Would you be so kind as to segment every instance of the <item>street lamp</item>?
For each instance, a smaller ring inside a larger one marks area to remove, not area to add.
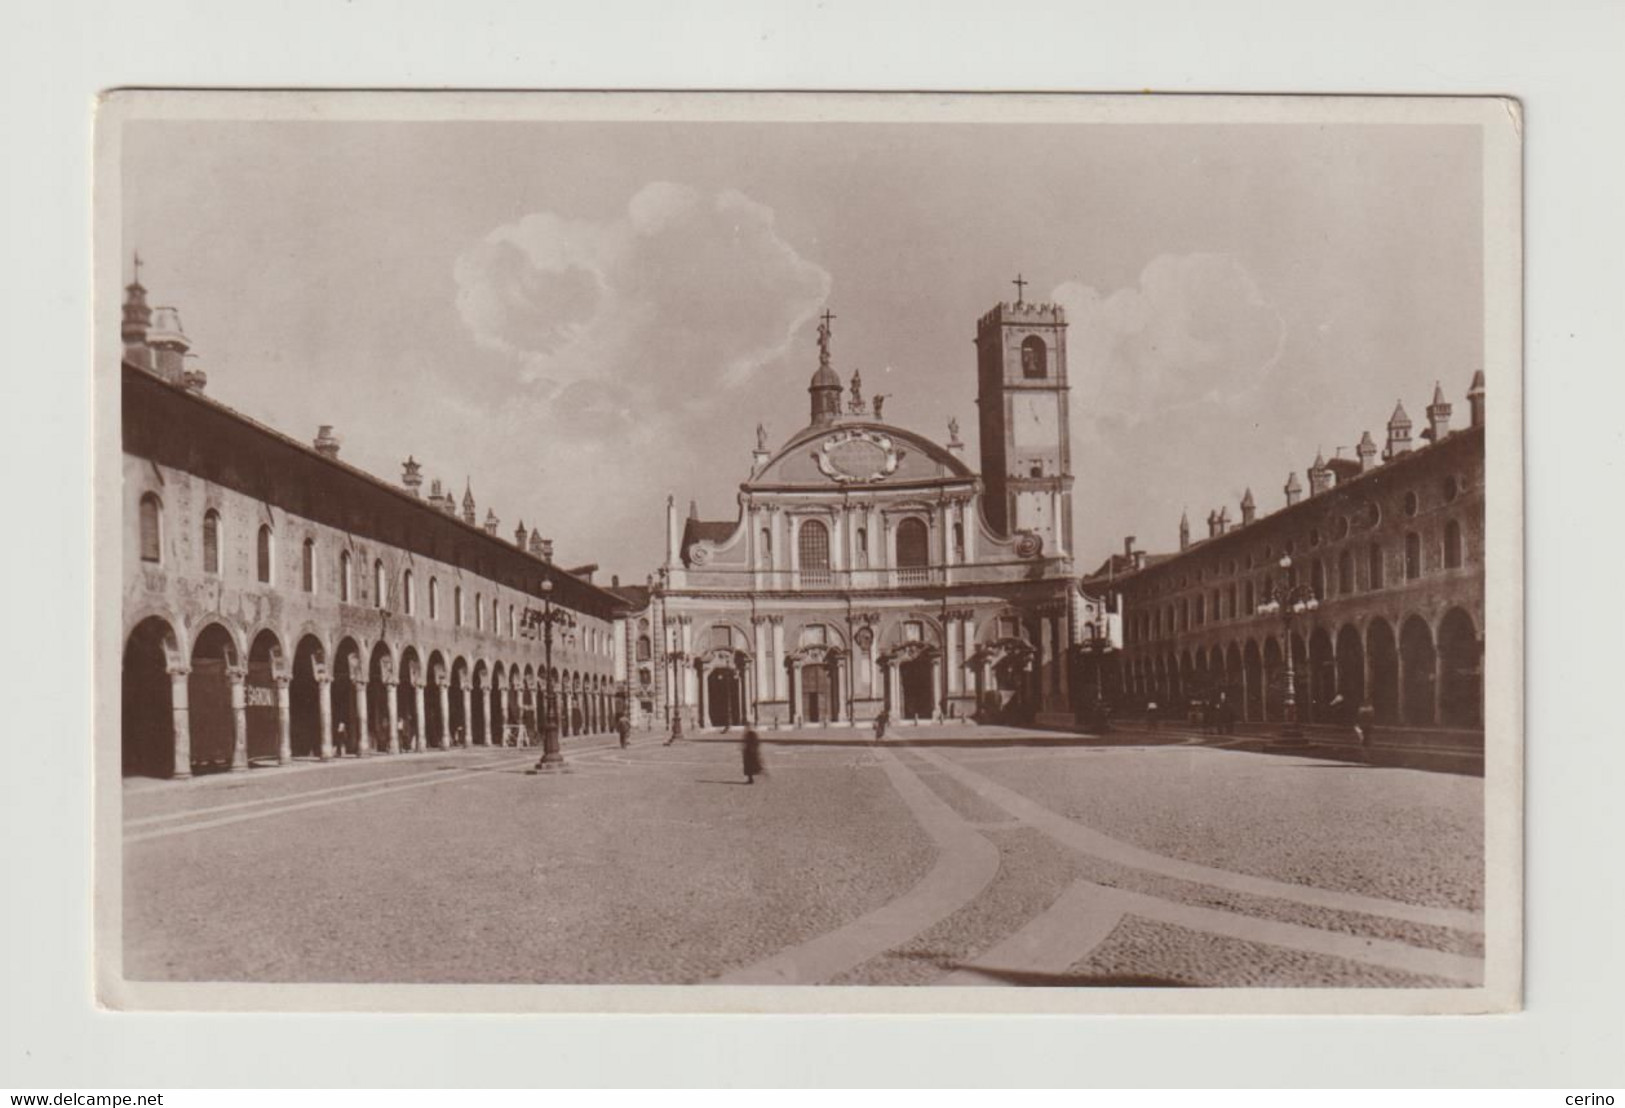
[[[564,762],[559,746],[557,707],[554,670],[551,658],[554,624],[569,628],[576,627],[575,615],[567,609],[554,609],[550,600],[555,585],[550,577],[541,582],[544,606],[541,612],[528,607],[525,612],[526,624],[533,628],[539,624],[544,638],[544,672],[545,680],[543,734],[543,753],[535,768],[539,770],[553,769]]]
[[[1102,614],[1100,621],[1086,624],[1086,633],[1079,645],[1080,651],[1092,660],[1095,677],[1095,712],[1098,719],[1104,721],[1106,703],[1104,681],[1104,671],[1108,657],[1116,648],[1111,638],[1106,616]]]
[[[1286,685],[1285,689],[1284,710],[1285,722],[1280,735],[1286,738],[1302,738],[1302,731],[1298,726],[1294,662],[1291,631],[1293,619],[1298,615],[1317,610],[1320,602],[1311,587],[1300,583],[1272,585],[1266,598],[1257,608],[1258,615],[1281,615],[1283,622]],[[1290,572],[1293,563],[1290,555],[1283,555],[1278,564],[1284,572]]]

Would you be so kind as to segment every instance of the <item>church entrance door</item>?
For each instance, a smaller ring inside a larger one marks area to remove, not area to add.
[[[825,664],[806,664],[800,669],[800,682],[802,690],[802,717],[809,723],[822,722],[832,718],[834,706],[834,691],[829,669]]]
[[[902,716],[906,719],[931,719],[935,709],[935,693],[933,681],[933,663],[929,657],[919,657],[902,663],[899,668],[902,691]]]
[[[740,683],[737,671],[730,669],[714,669],[707,675],[706,700],[710,725],[719,728],[731,727],[743,721],[740,699]]]

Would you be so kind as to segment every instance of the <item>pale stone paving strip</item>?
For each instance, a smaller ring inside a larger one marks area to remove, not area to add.
[[[307,800],[297,798],[309,794],[298,794],[291,802],[255,811],[240,812],[211,819],[198,820],[126,835],[123,842],[128,845],[184,833],[218,827],[300,811],[402,792],[458,781],[466,781],[470,778],[464,774],[437,772],[428,779],[413,778],[404,783],[379,783],[371,789]],[[488,773],[531,762],[528,756],[520,760],[488,763],[471,768],[470,773]]]
[[[1355,912],[1481,934],[1485,924],[1481,914],[1463,910],[1427,907],[1243,874],[1163,856],[1116,839],[1060,815],[1018,793],[933,752],[918,748],[915,753],[1022,821],[1079,852],[1132,868],[1240,892],[1340,911]]]
[[[1059,976],[1090,953],[1114,930],[1124,916],[1124,902],[1113,890],[1081,880],[1068,888],[1051,906],[1013,934],[978,957],[975,962],[932,982],[939,987],[1006,985],[997,975],[998,970]]]
[[[903,943],[971,902],[991,883],[1001,863],[998,849],[959,817],[890,752],[881,751],[876,754],[891,783],[919,823],[937,845],[940,855],[929,873],[907,893],[852,922],[771,957],[720,976],[717,983],[748,985],[775,984],[812,984],[825,981]]]

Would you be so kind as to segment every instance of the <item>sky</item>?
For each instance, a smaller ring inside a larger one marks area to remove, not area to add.
[[[554,539],[556,560],[640,583],[663,561],[665,497],[712,519],[733,518],[760,422],[775,445],[808,423],[807,382],[817,365],[816,316],[834,312],[833,363],[844,378],[861,368],[866,395],[887,394],[886,420],[941,440],[954,416],[976,465],[974,323],[1025,276],[1027,300],[1055,300],[1067,309],[1077,568],[1087,573],[1132,534],[1144,550],[1176,549],[1181,511],[1202,536],[1208,512],[1253,490],[1262,514],[1280,507],[1287,474],[1383,429],[1399,399],[1419,429],[1436,380],[1465,420],[1467,383],[1483,361],[1481,151],[1476,127],[1411,125],[493,122],[416,123],[139,121],[124,125],[123,255],[139,248],[151,303],[177,306],[212,397],[303,441],[332,423],[347,461],[394,482],[409,453],[461,498],[466,480],[509,537],[520,522]]]

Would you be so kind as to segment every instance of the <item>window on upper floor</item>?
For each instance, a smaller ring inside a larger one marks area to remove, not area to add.
[[[403,588],[402,607],[407,615],[415,615],[415,582],[413,572],[409,569],[403,572]]]
[[[307,594],[316,592],[315,545],[315,540],[308,538],[303,541],[301,565],[301,584],[303,589]]]
[[[636,648],[636,660],[642,662],[651,660],[652,656],[652,642],[650,636],[646,634],[643,634],[638,637]]]
[[[221,571],[222,560],[220,526],[220,517],[217,511],[211,509],[205,512],[203,523],[203,568],[206,573],[218,575]]]
[[[1029,379],[1042,379],[1048,377],[1047,350],[1043,339],[1036,335],[1030,335],[1021,342],[1020,353],[1023,377]]]
[[[139,530],[139,555],[142,562],[157,563],[161,562],[162,543],[162,505],[156,494],[148,493],[141,497],[138,510]]]
[[[463,626],[464,618],[463,595],[461,586],[454,587],[454,626]]]
[[[272,584],[273,570],[273,536],[270,526],[262,525],[258,530],[256,546],[256,577],[258,582],[264,584]]]
[[[440,619],[439,604],[439,592],[437,579],[432,577],[429,583],[428,602],[428,619],[435,620]]]
[[[348,550],[341,552],[339,571],[339,588],[341,602],[348,603],[353,602],[352,558]]]
[[[484,607],[483,596],[477,593],[474,602],[474,609],[476,626],[476,630],[483,631],[485,622],[484,615]]]
[[[1338,595],[1349,595],[1355,591],[1355,581],[1354,558],[1351,550],[1345,549],[1339,554],[1338,567]]]
[[[908,584],[911,578],[923,579],[930,560],[929,551],[929,530],[921,519],[910,517],[899,522],[896,535],[897,557],[896,564],[903,582]]]
[[[1444,531],[1443,564],[1446,569],[1453,569],[1460,568],[1463,563],[1463,546],[1461,528],[1457,521],[1452,519],[1447,522]]]
[[[1384,555],[1381,545],[1373,542],[1368,549],[1368,565],[1367,586],[1369,590],[1378,590],[1383,588],[1385,584],[1385,572]]]
[[[1415,532],[1407,532],[1405,539],[1405,575],[1407,580],[1418,579],[1422,572],[1422,545],[1420,535]]]
[[[375,607],[381,609],[387,607],[387,583],[385,567],[381,559],[376,559],[374,566],[374,580],[373,585]]]
[[[830,558],[828,529],[822,521],[809,519],[802,522],[798,530],[798,544],[799,566],[802,582],[814,584],[828,583],[830,576]]]

